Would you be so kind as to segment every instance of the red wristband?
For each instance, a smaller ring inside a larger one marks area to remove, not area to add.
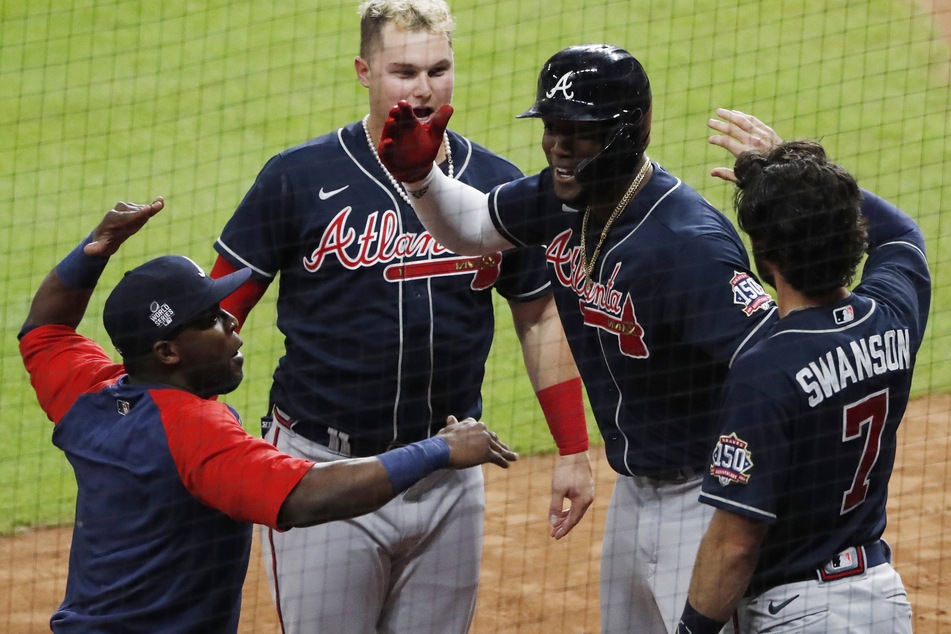
[[[589,445],[580,378],[576,378],[539,390],[536,394],[553,438],[562,456],[578,453],[587,450]]]

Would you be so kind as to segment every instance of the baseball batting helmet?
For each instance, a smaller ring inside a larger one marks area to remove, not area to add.
[[[517,118],[548,118],[575,121],[635,121],[651,107],[651,91],[646,73],[640,63],[627,51],[607,44],[587,44],[569,47],[555,54],[545,63],[538,77],[536,103]]]
[[[585,44],[566,48],[552,56],[544,65],[539,75],[535,103],[517,118],[544,118],[583,122],[602,122],[606,125],[602,151],[594,157],[582,162],[574,175],[584,194],[594,190],[594,186],[621,180],[631,176],[649,142],[652,98],[649,81],[643,66],[626,50],[606,44]]]

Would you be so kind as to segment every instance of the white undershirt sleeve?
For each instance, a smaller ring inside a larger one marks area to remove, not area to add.
[[[510,249],[515,246],[504,238],[495,227],[489,214],[488,195],[464,183],[448,177],[434,165],[432,170],[426,178],[416,183],[406,184],[414,208],[423,225],[441,245],[460,255],[480,255]]]

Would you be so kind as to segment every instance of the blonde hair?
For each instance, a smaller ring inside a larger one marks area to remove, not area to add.
[[[455,24],[448,5],[442,0],[367,0],[360,5],[361,25],[360,56],[366,59],[381,45],[383,28],[390,22],[402,30],[410,32],[425,31],[435,34],[444,33],[452,46],[452,34]]]

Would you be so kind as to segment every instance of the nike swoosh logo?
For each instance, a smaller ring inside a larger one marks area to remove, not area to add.
[[[329,191],[325,191],[322,186],[318,192],[318,196],[320,200],[326,200],[338,194],[347,189],[350,185],[346,185],[341,188]]]
[[[780,603],[776,605],[771,601],[768,606],[768,611],[771,615],[775,615],[785,608],[792,602],[801,595],[795,595],[795,596]]]

